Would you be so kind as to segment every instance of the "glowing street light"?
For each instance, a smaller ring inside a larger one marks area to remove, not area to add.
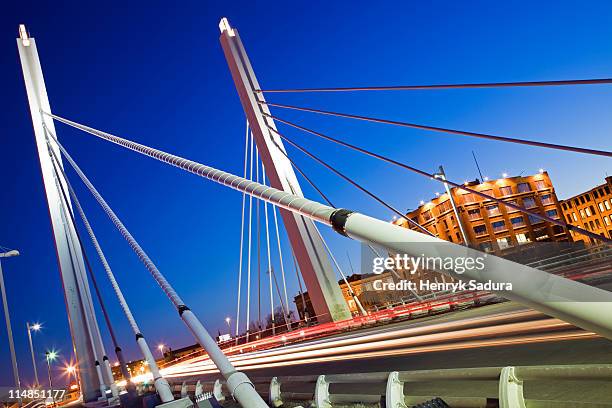
[[[225,321],[228,326],[228,330],[230,330],[227,332],[231,334],[231,330],[230,321],[231,321],[230,317],[227,317],[226,316]]]
[[[49,388],[53,391],[53,387],[51,373],[51,362],[56,360],[57,356],[57,352],[53,350],[49,351],[49,350],[45,352],[46,359],[48,367],[48,374]],[[51,393],[52,398],[53,406],[55,406],[55,399],[53,393]]]
[[[164,356],[163,349],[164,351],[165,345],[163,344],[159,344],[157,347],[163,359]]]
[[[40,385],[38,377],[37,369],[34,351],[32,338],[31,331],[37,332],[41,330],[42,326],[40,323],[35,323],[31,325],[27,321],[26,324],[30,348],[35,380],[35,387],[38,387]]]

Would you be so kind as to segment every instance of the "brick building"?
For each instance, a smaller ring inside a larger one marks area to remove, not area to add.
[[[564,217],[567,222],[608,238],[612,238],[612,176],[605,177],[605,183],[575,196],[562,201],[561,206]],[[572,236],[574,241],[582,241],[585,243],[597,243],[593,238],[571,231]]]
[[[499,252],[510,247],[531,242],[572,242],[567,229],[486,199],[458,188],[450,188],[456,204],[458,212],[465,229],[469,243],[473,246],[489,252]],[[543,171],[538,174],[527,176],[506,177],[494,180],[468,182],[466,185],[475,190],[531,210],[552,218],[560,219],[562,212],[553,185],[547,172]],[[448,195],[445,193],[426,203],[422,202],[418,208],[408,213],[407,217],[422,225],[439,238],[456,243],[463,243],[465,239],[462,235]],[[400,218],[392,222],[398,225],[417,230],[404,219]]]

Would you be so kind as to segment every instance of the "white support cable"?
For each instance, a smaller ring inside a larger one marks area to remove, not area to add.
[[[102,357],[98,355],[93,336],[89,319],[85,319],[85,325],[84,325],[90,340],[90,345],[94,354],[95,362],[95,369],[99,384],[98,384],[101,397],[105,400],[107,399],[106,392],[106,386],[103,375],[101,370],[100,361]],[[73,244],[68,247],[70,260],[75,271],[80,269],[79,263],[74,261],[76,256],[74,252],[75,245],[76,245],[74,237],[68,233],[69,229],[68,225],[69,225],[66,207],[63,202],[60,195],[58,201],[62,222],[64,225],[66,233],[66,239]],[[81,297],[85,289],[85,283],[82,278],[83,271],[80,273],[75,273],[75,278],[77,282],[77,290]],[[56,174],[53,175],[57,190],[60,191],[59,181]],[[87,313],[92,313],[87,302],[83,302]]]
[[[266,233],[267,256],[268,264],[267,268],[268,272],[269,280],[269,292],[271,312],[272,328],[272,332],[275,336],[275,322],[273,292],[272,283],[273,275],[271,259],[270,240],[269,228],[268,209],[268,203],[264,202],[265,229]],[[262,184],[266,185],[266,180],[265,169],[262,161]]]
[[[66,175],[61,167],[55,166],[62,172],[75,208],[76,208],[101,262],[108,278],[118,299],[120,306],[126,317],[138,344],[141,349],[146,349],[142,353],[148,364],[149,369],[154,379],[155,388],[163,402],[171,401],[174,399],[168,383],[161,375],[155,359],[135,319],[123,294],[112,270],[104,254],[86,215],[74,190]],[[57,163],[56,159],[52,154],[52,159]],[[127,377],[126,381],[131,381]]]
[[[244,408],[267,408],[267,405],[255,390],[254,385],[245,374],[236,370],[215,341],[192,311],[186,306],[174,289],[140,246],[96,189],[58,140],[54,137],[55,141],[66,159],[77,173],[109,217],[137,255],[176,308],[179,314],[198,342],[208,354],[221,374],[226,378],[227,385],[233,395]]]
[[[440,257],[440,245],[444,245],[444,255],[448,257],[482,259],[483,252],[449,242],[350,210],[333,208],[272,187],[265,186],[217,169],[82,125],[55,115],[50,115],[54,119],[126,148],[156,159],[217,183],[248,194],[331,227],[340,233],[361,242],[384,246],[388,251],[415,256]],[[483,260],[486,273],[466,269],[461,275],[452,270],[436,270],[456,278],[497,285],[512,284],[512,290],[492,291],[504,297],[608,338],[612,338],[612,322],[609,318],[612,313],[612,296],[610,292],[489,254]]]
[[[257,238],[256,242],[257,248],[257,273],[258,313],[257,324],[259,333],[262,331],[261,308],[261,231],[260,208],[260,200],[256,200],[256,234]],[[255,160],[254,162],[256,171],[255,174],[255,182],[259,184],[260,180],[259,165],[260,160],[259,155],[259,151],[256,143],[255,148]]]
[[[246,342],[249,342],[250,320],[250,304],[251,282],[251,265],[252,243],[252,217],[253,197],[249,195],[249,215],[248,238],[247,267],[247,293],[246,316]],[[249,180],[253,179],[254,145],[253,135],[250,131],[250,161]]]
[[[245,211],[246,194],[244,192],[242,195],[241,224],[240,233],[240,248],[239,261],[238,282],[237,299],[235,332],[236,342],[238,342],[240,317],[241,296],[242,273],[244,245],[244,233]],[[244,153],[244,162],[243,177],[246,178],[248,157],[249,137],[249,125],[247,119],[246,124],[245,144]]]
[[[278,249],[279,261],[281,272],[285,302],[286,307],[285,314],[289,319],[290,314],[289,305],[288,301],[286,279],[285,274],[284,263],[281,246],[279,230],[278,219],[277,214],[277,210],[275,205],[273,205],[272,208],[275,226],[276,238]]]
[[[337,261],[333,253],[329,247],[326,241],[323,237],[317,226],[315,224],[315,229],[320,238],[324,245],[336,268],[340,274],[344,282],[347,286],[347,291],[348,289],[349,294],[353,299],[358,307],[359,311],[362,316],[367,316],[368,314],[362,305],[360,301],[346,277],[343,271]]]

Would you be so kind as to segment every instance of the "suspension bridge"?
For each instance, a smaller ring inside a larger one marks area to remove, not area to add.
[[[500,144],[520,144],[536,149],[569,151],[578,155],[612,157],[609,151],[434,126],[266,101],[276,93],[393,92],[429,89],[584,86],[611,84],[612,79],[425,85],[319,88],[269,89],[261,88],[237,30],[225,19],[220,20],[220,42],[246,118],[242,175],[236,175],[75,121],[51,109],[35,42],[22,24],[17,41],[66,302],[84,404],[123,405],[122,395],[136,392],[127,367],[104,304],[110,301],[100,290],[83,242],[91,241],[153,379],[149,387],[156,392],[159,406],[188,407],[211,400],[222,402],[230,397],[246,408],[284,405],[293,400],[323,408],[357,403],[399,408],[442,397],[450,406],[541,406],[570,401],[567,406],[608,406],[610,400],[612,319],[612,295],[603,276],[610,273],[610,239],[581,227],[446,178],[443,172],[429,172],[283,118],[282,111],[290,110],[388,126],[418,129],[447,137],[479,138]],[[218,343],[125,225],[127,217],[118,215],[61,142],[55,124],[68,126],[242,194],[239,262],[234,339]],[[522,264],[471,247],[463,230],[464,245],[447,241],[320,157],[278,128],[277,123],[431,180],[460,190],[598,242],[597,253],[583,252]],[[438,266],[431,268],[453,282],[473,282],[512,289],[423,294],[412,291],[410,299],[378,311],[366,311],[318,227],[329,228],[345,238],[361,242],[375,254],[482,259],[484,269],[459,271]],[[159,367],[147,342],[146,327],[139,327],[113,269],[121,269],[105,255],[73,185],[76,180],[84,185],[155,280],[202,350]],[[296,162],[284,144],[305,155],[407,222],[410,229],[351,210],[348,202],[338,208]],[[306,290],[315,314],[300,323],[292,319],[286,283],[295,270],[302,298]],[[94,296],[99,303],[126,385],[118,385],[111,367],[94,307]],[[305,198],[297,174],[321,195],[317,200]],[[353,317],[335,275],[339,275],[358,311]],[[282,253],[281,236],[288,237],[291,253]],[[262,307],[270,311],[270,324],[262,326]],[[259,258],[253,267],[253,258],[260,256],[264,247],[264,278]],[[270,302],[262,305],[262,285]],[[70,182],[65,165],[77,176]]]

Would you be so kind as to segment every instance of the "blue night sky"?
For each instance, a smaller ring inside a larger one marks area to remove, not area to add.
[[[478,2],[355,2],[199,2],[161,3],[151,2],[5,2],[0,16],[1,148],[0,245],[21,250],[21,257],[3,260],[22,381],[32,382],[25,321],[41,321],[45,329],[34,337],[41,368],[45,348],[54,346],[67,361],[71,353],[68,325],[15,40],[18,23],[26,23],[37,43],[53,112],[70,119],[238,174],[242,172],[245,119],[218,40],[218,20],[224,15],[238,28],[263,88],[323,86],[383,85],[602,78],[612,76],[612,3],[608,2]],[[211,332],[225,329],[225,316],[235,317],[241,194],[59,124],[57,134],[105,198]],[[269,100],[446,127],[604,149],[610,148],[612,86],[597,85],[580,87],[450,90],[389,93],[267,95]],[[461,181],[478,177],[470,152],[476,150],[483,172],[490,177],[535,173],[541,166],[549,171],[561,199],[601,183],[611,163],[602,158],[386,126],[276,109],[273,113],[433,172],[442,163],[450,179]],[[194,343],[172,306],[72,171],[69,175],[138,321],[153,347],[160,341],[175,348]],[[402,209],[414,208],[441,188],[430,180],[404,172],[280,125],[283,130]],[[336,204],[389,220],[392,214],[290,147],[291,154]],[[139,358],[132,335],[90,244],[85,242],[122,344],[129,358]],[[358,265],[359,245],[323,230],[344,269],[348,271],[347,250]],[[3,322],[0,331],[0,384],[11,384],[7,338]],[[288,267],[290,295],[298,293],[294,272]],[[263,302],[268,306],[267,279],[263,279]],[[320,200],[314,191],[303,183],[306,196]],[[111,361],[115,360],[108,336],[104,334]]]

